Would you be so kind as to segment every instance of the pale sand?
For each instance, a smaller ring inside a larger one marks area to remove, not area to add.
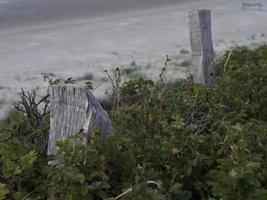
[[[179,63],[184,58],[178,54],[181,49],[190,49],[189,44],[188,11],[202,8],[211,9],[212,13],[213,37],[215,51],[220,52],[236,44],[243,45],[265,42],[267,38],[267,27],[266,23],[267,11],[241,11],[242,0],[194,0],[162,5],[156,4],[152,6],[146,5],[141,8],[137,6],[132,9],[126,6],[121,10],[114,8],[97,16],[97,12],[88,16],[83,11],[80,15],[74,14],[73,20],[70,15],[62,17],[45,19],[27,20],[27,16],[21,19],[20,23],[11,20],[8,27],[8,20],[0,21],[0,64],[1,68],[0,79],[0,86],[1,102],[10,103],[14,98],[14,94],[21,88],[29,89],[39,87],[43,88],[47,86],[42,79],[42,73],[53,73],[60,77],[66,77],[70,76],[77,77],[81,76],[85,73],[93,73],[96,86],[105,75],[104,70],[127,65],[133,61],[144,64],[151,63],[156,67],[139,69],[150,78],[156,79],[163,64],[165,55],[168,55]],[[186,76],[186,69],[174,70],[170,67],[168,74],[169,79],[178,79]],[[98,96],[104,94],[104,87],[100,87],[95,91]],[[2,116],[4,111],[0,108]]]

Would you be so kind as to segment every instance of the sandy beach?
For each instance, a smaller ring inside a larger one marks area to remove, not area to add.
[[[80,77],[86,74],[93,74],[93,82],[96,86],[105,75],[104,70],[119,67],[126,67],[134,61],[138,64],[149,67],[140,68],[139,71],[150,78],[156,78],[163,64],[165,56],[168,55],[176,62],[171,64],[170,71],[167,75],[172,79],[184,78],[189,70],[180,64],[190,59],[190,53],[179,53],[190,51],[189,40],[188,11],[202,8],[211,9],[212,15],[212,24],[214,48],[218,54],[228,48],[237,45],[247,45],[263,43],[267,41],[267,1],[261,1],[264,6],[263,11],[253,10],[242,11],[242,0],[201,0],[179,1],[169,0],[165,2],[158,0],[149,0],[143,1],[133,0],[109,0],[109,4],[105,4],[105,0],[96,0],[98,4],[93,1],[78,1],[74,4],[69,0],[62,6],[62,1],[57,0],[50,4],[40,4],[41,0],[30,0],[25,4],[18,0],[12,0],[13,4],[0,0],[0,94],[1,109],[0,113],[2,117],[7,107],[14,99],[14,95],[22,88],[30,89],[47,87],[42,78],[44,74],[52,74],[58,77]],[[100,87],[95,92],[97,96],[103,94],[104,89]],[[14,12],[24,6],[20,13]]]

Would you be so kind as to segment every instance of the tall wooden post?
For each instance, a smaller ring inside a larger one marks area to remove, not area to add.
[[[77,133],[81,130],[85,133],[89,134],[91,130],[95,128],[99,128],[102,136],[106,135],[110,131],[112,126],[111,121],[108,115],[95,98],[91,91],[86,85],[82,84],[65,84],[63,85],[56,85],[51,87],[50,96],[50,129],[48,149],[48,155],[52,154],[55,155],[57,151],[56,142],[58,140],[64,139],[73,135]]]
[[[204,84],[213,84],[215,79],[214,57],[214,53],[212,41],[211,22],[211,15],[209,10],[198,10],[190,11],[189,14],[190,38],[191,47],[192,51],[192,72],[195,83]]]

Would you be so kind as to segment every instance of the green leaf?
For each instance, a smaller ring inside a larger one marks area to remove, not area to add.
[[[24,170],[28,168],[32,167],[33,163],[37,160],[37,155],[35,151],[33,151],[35,150],[31,151],[27,154],[23,156],[20,158],[22,167],[22,170]]]
[[[7,197],[6,196],[9,192],[9,191],[6,186],[5,184],[0,183],[0,200],[3,200]]]
[[[172,194],[175,194],[173,195],[180,193],[181,190],[183,186],[181,183],[177,183],[173,185],[170,190]]]
[[[174,198],[172,199],[179,200],[190,200],[192,196],[192,193],[189,191],[182,191],[172,196]]]

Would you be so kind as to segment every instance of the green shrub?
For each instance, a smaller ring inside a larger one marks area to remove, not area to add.
[[[186,49],[181,49],[180,52],[180,54],[189,54],[189,51]]]
[[[36,101],[35,92],[31,93],[22,90],[19,94],[21,99],[15,106],[15,110],[11,111],[7,119],[0,122],[0,185],[4,187],[0,187],[0,199],[5,197],[1,197],[2,193],[9,199],[27,199],[29,194],[34,199],[44,199],[46,196],[44,180],[45,174],[45,168],[47,165],[48,160],[46,155],[46,151],[48,131],[49,114],[47,108],[48,103],[46,95],[41,101]],[[43,110],[39,110],[39,106],[42,106]]]
[[[94,79],[94,75],[90,73],[86,73],[86,74],[82,76],[77,78],[77,80],[81,81],[85,80],[86,81],[90,81]]]
[[[182,61],[180,64],[179,62],[179,66],[186,67],[190,67],[192,63],[191,62],[190,60],[186,60]]]
[[[93,199],[101,199],[105,198],[105,190],[109,188],[108,182],[108,178],[105,172],[106,169],[105,164],[105,158],[97,150],[94,146],[87,146],[83,144],[83,137],[76,137],[63,141],[59,141],[58,144],[59,150],[56,156],[57,162],[55,166],[51,165],[48,174],[48,181],[50,197],[51,200],[58,199],[62,199],[66,200],[71,199],[84,199],[88,200]]]
[[[216,82],[213,86],[195,85],[191,79],[170,83],[165,83],[163,70],[159,82],[141,79],[128,81],[118,88],[113,88],[117,93],[109,111],[112,113],[113,133],[104,139],[98,138],[97,131],[89,136],[79,133],[74,137],[58,142],[59,152],[53,157],[47,157],[45,152],[46,148],[49,116],[46,111],[42,111],[32,99],[32,95],[24,92],[21,103],[6,121],[2,121],[0,125],[0,199],[47,199],[83,199],[133,200],[142,199],[183,199],[267,199],[267,94],[267,46],[261,46],[253,50],[242,47],[231,50],[219,59],[216,65],[218,74]],[[57,160],[55,164],[47,166],[47,161]]]

